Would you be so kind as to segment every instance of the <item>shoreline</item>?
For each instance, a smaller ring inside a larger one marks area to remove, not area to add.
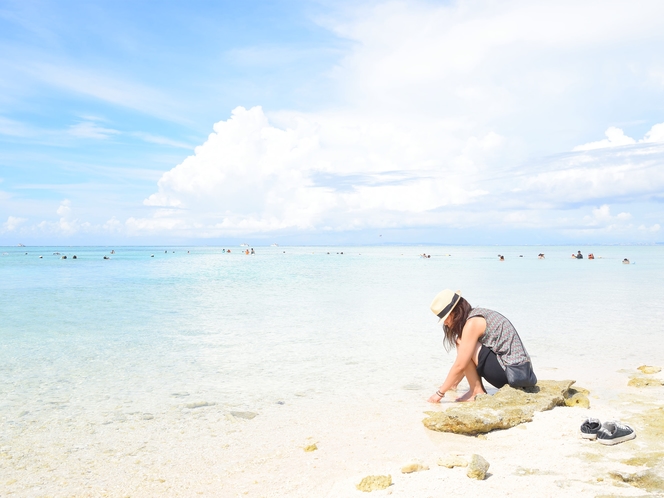
[[[625,381],[614,399],[595,395],[592,385],[579,385],[590,390],[591,409],[560,407],[536,414],[531,423],[477,437],[432,432],[423,427],[424,410],[445,409],[448,402],[436,407],[425,402],[423,390],[401,392],[386,401],[350,402],[309,400],[301,404],[272,405],[253,419],[237,418],[217,404],[183,407],[147,417],[143,413],[118,413],[114,421],[95,425],[89,421],[72,421],[58,428],[30,421],[21,435],[0,450],[4,462],[1,473],[7,495],[26,496],[54,495],[117,496],[191,495],[276,497],[285,496],[367,496],[354,488],[365,475],[392,475],[393,486],[368,496],[435,496],[443,489],[448,493],[488,493],[510,496],[599,496],[642,496],[648,491],[610,477],[618,473],[631,474],[648,470],[648,465],[629,465],[624,462],[658,454],[662,443],[641,426],[645,412],[664,407],[661,388],[627,388],[628,373],[618,373]],[[579,437],[578,427],[589,415],[605,420],[618,418],[634,427],[638,438],[609,448]],[[449,454],[472,455],[481,454],[491,465],[488,478],[479,482],[465,477],[465,469],[438,467],[437,459]],[[402,466],[416,462],[429,467],[429,471],[401,474]],[[650,461],[656,475],[663,479],[661,458]],[[303,448],[315,443],[318,449],[308,452]],[[661,379],[662,373],[650,377]]]

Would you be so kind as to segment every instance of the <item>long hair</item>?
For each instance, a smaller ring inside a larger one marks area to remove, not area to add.
[[[461,338],[463,329],[469,314],[473,307],[462,297],[460,297],[458,302],[451,313],[452,319],[452,324],[450,327],[443,325],[445,337],[443,342],[446,349],[448,352],[452,347],[456,348],[458,340]]]

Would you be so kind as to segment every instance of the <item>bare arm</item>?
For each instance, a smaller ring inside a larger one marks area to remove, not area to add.
[[[486,320],[482,317],[474,317],[466,321],[464,326],[461,339],[457,346],[457,356],[444,382],[436,393],[430,397],[428,401],[434,403],[439,402],[442,397],[438,393],[444,394],[463,379],[465,370],[469,363],[473,361],[473,357],[478,342],[486,330]]]

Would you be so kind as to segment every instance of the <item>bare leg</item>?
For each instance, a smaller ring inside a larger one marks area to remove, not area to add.
[[[455,400],[459,402],[469,401],[473,401],[476,395],[486,393],[481,378],[477,372],[477,361],[480,348],[482,344],[478,343],[476,350],[471,362],[469,362],[464,371],[465,375],[470,387],[468,392]]]

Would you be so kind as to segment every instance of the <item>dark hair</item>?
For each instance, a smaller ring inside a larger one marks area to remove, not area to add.
[[[446,349],[449,351],[452,347],[457,348],[457,341],[462,337],[462,331],[472,307],[463,297],[459,297],[459,301],[452,311],[451,313],[452,319],[452,326],[450,327],[443,325],[445,336],[443,341]]]

